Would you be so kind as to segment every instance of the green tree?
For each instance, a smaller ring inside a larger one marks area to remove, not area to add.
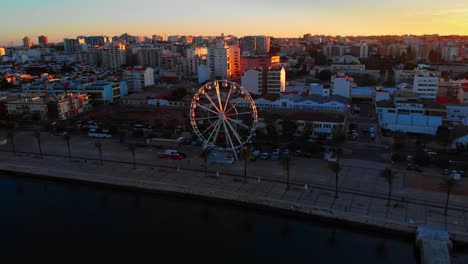
[[[335,198],[338,198],[338,188],[339,178],[339,174],[342,169],[342,165],[337,161],[337,162],[330,163],[329,167],[335,175]]]
[[[94,143],[94,145],[97,149],[99,153],[100,157],[100,164],[103,165],[103,159],[102,155],[103,143],[99,141],[98,141]]]
[[[67,144],[68,152],[69,159],[71,162],[71,153],[70,142],[71,136],[69,134],[65,134],[67,135],[64,135],[64,140],[65,140]]]
[[[249,148],[245,147],[244,147],[241,154],[243,159],[244,159],[244,183],[248,182],[247,181],[247,162],[249,159],[251,155]]]
[[[12,151],[14,156],[16,156],[15,144],[14,139],[15,141],[15,133],[12,131],[8,131],[7,136],[11,143],[11,145]]]
[[[290,172],[291,168],[295,165],[293,159],[292,161],[292,157],[288,155],[287,154],[284,158],[283,156],[282,163],[283,167],[286,171],[287,175],[287,190],[289,190],[290,186]]]
[[[446,200],[445,204],[444,213],[445,217],[447,215],[449,199],[452,192],[459,184],[459,182],[452,177],[450,176],[444,176],[441,180],[439,184],[439,187],[446,192],[447,196],[446,195]]]
[[[41,135],[40,131],[36,130],[33,133],[33,134],[37,141],[39,149],[40,155],[41,160],[43,157],[42,151],[41,140]]]
[[[133,158],[133,168],[136,169],[136,145],[134,144],[130,144],[128,145],[128,149],[131,153]]]
[[[391,198],[392,192],[392,186],[394,182],[395,176],[394,172],[389,168],[385,168],[381,173],[381,176],[384,178],[388,185],[388,192],[387,203],[387,207],[391,206],[390,205]]]

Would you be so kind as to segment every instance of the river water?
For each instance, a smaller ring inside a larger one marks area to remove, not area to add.
[[[213,202],[185,199],[158,194],[114,189],[105,187],[57,182],[21,177],[0,175],[0,257],[14,257],[13,263],[113,263],[117,262],[138,263],[277,263],[418,263],[417,253],[411,239],[339,227],[314,220],[306,220],[254,209],[249,209]],[[467,263],[468,255],[458,252],[456,263]]]

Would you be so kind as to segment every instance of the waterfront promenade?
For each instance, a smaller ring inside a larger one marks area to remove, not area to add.
[[[372,192],[365,189],[352,188],[347,182],[346,175],[356,173],[352,170],[365,170],[365,177],[376,177],[371,173],[378,174],[380,168],[364,168],[369,165],[364,161],[348,159],[343,160],[344,170],[338,199],[334,197],[334,185],[324,168],[316,168],[314,174],[323,175],[329,180],[305,181],[304,177],[295,178],[287,190],[285,179],[280,179],[259,168],[248,171],[249,175],[247,183],[243,182],[241,165],[229,169],[210,166],[207,177],[198,164],[173,163],[165,161],[154,163],[137,164],[135,170],[132,163],[105,160],[102,166],[98,159],[73,157],[70,162],[67,156],[56,156],[46,155],[41,160],[38,154],[21,153],[14,156],[11,152],[3,151],[0,155],[0,170],[8,172],[30,173],[42,177],[41,175],[56,178],[106,184],[118,186],[139,188],[158,191],[175,192],[183,195],[222,199],[238,203],[245,203],[255,206],[268,207],[306,215],[325,217],[332,220],[366,225],[371,227],[402,231],[413,234],[418,225],[426,225],[450,231],[455,241],[468,242],[468,227],[467,214],[464,204],[464,197],[459,197],[450,205],[447,218],[443,214],[444,194],[429,194],[425,192],[412,192],[396,191],[391,207],[386,206],[386,192]],[[354,184],[376,184],[365,181],[352,181]],[[377,187],[381,190],[386,190],[380,181]]]

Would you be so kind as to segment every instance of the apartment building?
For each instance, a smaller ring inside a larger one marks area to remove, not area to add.
[[[284,67],[272,67],[270,68],[259,69],[255,69],[249,70],[244,72],[244,74],[241,78],[241,85],[248,91],[253,94],[277,94],[285,91],[286,85],[286,72]]]
[[[100,50],[101,60],[102,67],[109,68],[117,69],[118,68],[122,65],[126,64],[126,52],[125,45],[118,43],[120,44],[115,44],[110,47],[106,48],[103,48]]]
[[[435,72],[430,71],[423,69],[416,69],[415,74],[412,91],[420,96],[421,98],[436,99],[438,91],[438,87],[439,79]]]
[[[154,85],[154,72],[152,68],[148,67],[138,66],[134,66],[136,67],[130,67],[125,70],[123,76],[127,83],[128,90],[131,91],[140,91],[144,88],[151,85]]]

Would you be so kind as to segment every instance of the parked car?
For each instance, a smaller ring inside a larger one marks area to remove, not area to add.
[[[165,150],[158,156],[161,158],[166,159],[181,160],[186,157],[186,155],[177,151],[178,150],[172,150],[168,149],[170,150]]]
[[[277,155],[273,155],[271,156],[271,160],[275,160],[273,161],[279,160],[280,157],[278,153]]]
[[[264,152],[263,154],[262,152],[261,159],[264,160],[265,160],[269,158],[270,156],[270,154],[266,152]]]

